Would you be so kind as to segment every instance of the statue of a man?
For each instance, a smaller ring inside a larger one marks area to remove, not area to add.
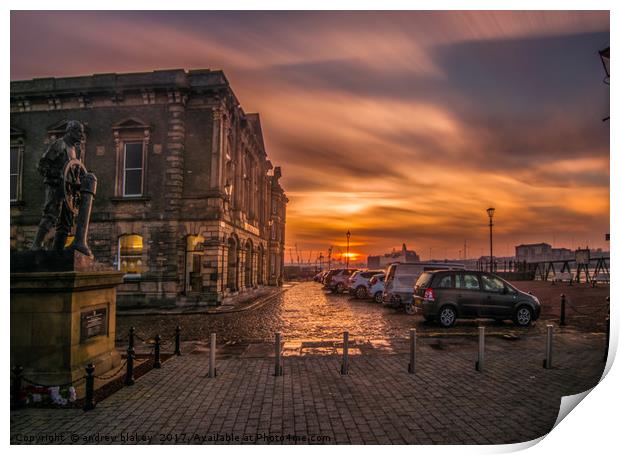
[[[56,227],[52,250],[60,251],[64,249],[67,238],[73,228],[75,214],[78,213],[78,223],[73,248],[89,256],[93,255],[86,243],[86,238],[92,201],[96,188],[96,179],[94,175],[87,172],[81,163],[82,155],[80,146],[84,133],[84,127],[80,122],[72,120],[67,123],[65,135],[51,144],[40,159],[38,167],[39,173],[44,177],[45,195],[42,217],[32,247],[34,251],[42,248],[42,243],[52,227]],[[82,199],[78,208],[70,205],[73,199],[68,199],[68,191],[75,196],[84,193],[88,197]],[[69,170],[74,180],[67,182]]]

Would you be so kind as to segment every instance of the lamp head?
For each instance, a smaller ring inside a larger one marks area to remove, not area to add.
[[[489,217],[489,218],[493,218],[495,210],[495,208],[491,207],[487,209],[487,213]]]
[[[607,48],[600,51],[599,50],[599,55],[601,59],[606,75],[605,82],[609,84],[610,70],[610,49],[608,46]]]

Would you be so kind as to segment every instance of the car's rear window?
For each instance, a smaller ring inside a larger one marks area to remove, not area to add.
[[[438,274],[434,281],[433,286],[433,287],[440,288],[451,288],[453,287],[453,283],[452,274]]]
[[[426,288],[428,287],[432,279],[434,274],[430,273],[424,272],[419,277],[415,284],[415,287]]]
[[[480,285],[479,280],[477,276],[473,274],[461,274],[459,272],[456,276],[456,288],[462,289],[473,290],[480,290]]]

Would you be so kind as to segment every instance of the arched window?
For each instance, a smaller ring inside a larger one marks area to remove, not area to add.
[[[127,234],[119,237],[119,259],[118,264],[119,270],[129,275],[140,275],[144,270],[142,258],[143,250],[143,237],[137,234]]]

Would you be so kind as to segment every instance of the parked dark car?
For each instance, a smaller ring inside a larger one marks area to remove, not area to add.
[[[422,273],[416,282],[414,289],[414,298],[415,306],[423,315],[426,320],[436,320],[443,327],[453,327],[457,318],[490,318],[498,320],[510,319],[520,326],[527,326],[539,317],[541,309],[540,301],[534,296],[521,291],[498,276],[490,273],[473,271],[431,271]]]

